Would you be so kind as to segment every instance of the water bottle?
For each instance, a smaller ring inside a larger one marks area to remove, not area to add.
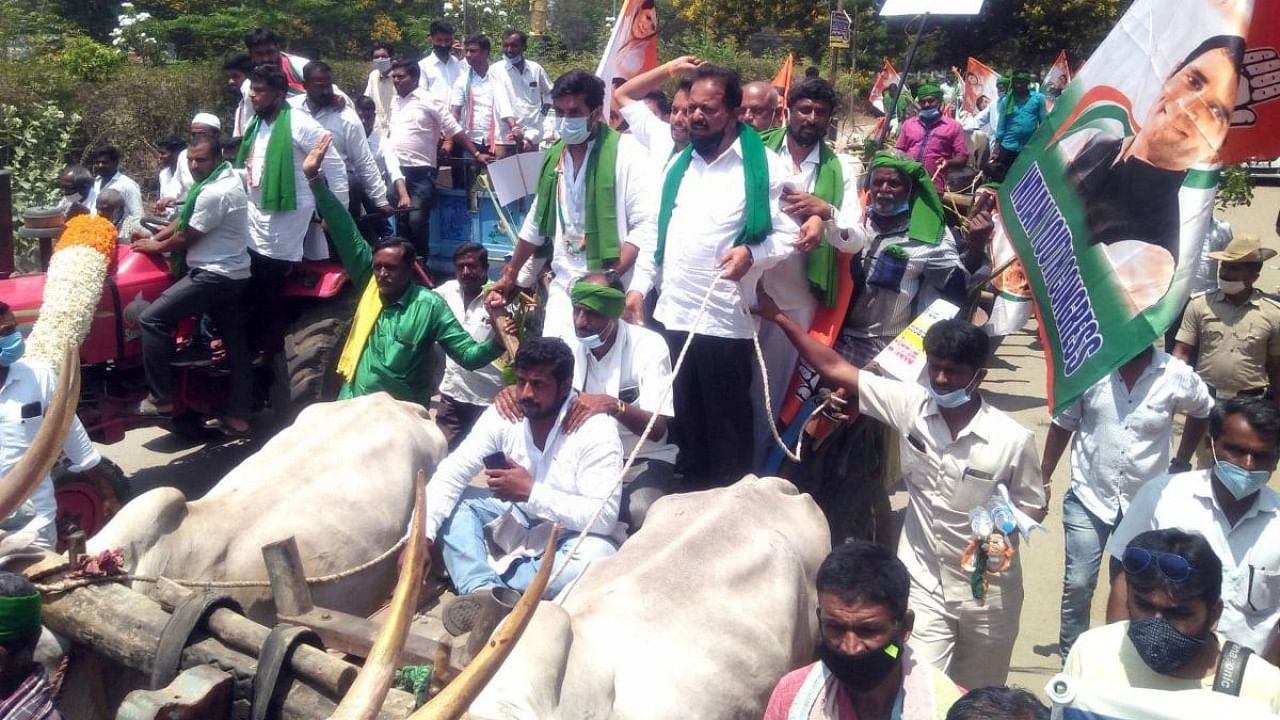
[[[995,529],[1006,535],[1010,535],[1017,531],[1018,526],[1012,510],[1004,500],[998,496],[993,496],[990,501],[989,506],[989,510]]]
[[[984,539],[992,533],[994,525],[993,516],[987,508],[979,507],[972,510],[969,514],[971,526],[974,537]]]

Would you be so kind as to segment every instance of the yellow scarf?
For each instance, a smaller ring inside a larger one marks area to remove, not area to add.
[[[353,381],[356,368],[369,336],[382,310],[382,302],[375,279],[370,278],[357,306],[349,333],[341,352],[336,371],[349,382]]]

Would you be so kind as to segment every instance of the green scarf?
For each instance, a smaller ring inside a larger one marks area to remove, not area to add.
[[[597,127],[597,136],[584,168],[578,171],[587,173],[586,182],[585,234],[587,266],[592,270],[598,270],[620,259],[620,242],[617,225],[616,180],[617,157],[620,134],[601,122]],[[560,139],[545,152],[537,187],[537,228],[544,241],[534,254],[538,257],[548,258],[554,253],[552,240],[556,233],[558,199],[557,195],[558,167],[566,145]]]
[[[807,255],[807,275],[815,294],[825,307],[835,307],[839,282],[838,252],[827,242],[825,232],[818,246]],[[844,197],[844,186],[843,169],[841,163],[826,143],[819,141],[819,164],[813,194],[838,209],[842,204]],[[781,151],[784,146],[786,135],[786,128],[778,128],[764,132],[762,138],[767,148],[776,152]]]
[[[744,123],[739,122],[738,127],[744,168],[745,190],[745,220],[743,229],[733,243],[735,248],[744,244],[755,245],[763,241],[772,230],[771,208],[769,198],[769,173],[765,146],[758,133]],[[663,262],[667,233],[676,198],[685,173],[690,165],[693,148],[691,143],[672,160],[663,184],[658,222],[658,234],[655,262],[660,267]]]
[[[914,161],[901,159],[891,152],[881,152],[876,154],[870,166],[870,171],[883,167],[893,168],[905,174],[914,186],[912,190],[910,218],[908,237],[930,245],[937,245],[941,242],[944,226],[944,212],[943,205],[930,176],[922,164]]]
[[[295,173],[291,121],[291,110],[286,103],[279,111],[272,127],[267,146],[265,161],[260,180],[262,209],[269,211],[292,211],[296,209]],[[261,123],[261,117],[256,113],[243,135],[235,164],[236,168],[244,168],[246,158],[251,150]]]
[[[1003,118],[1007,118],[1010,113],[1015,109],[1015,103],[1014,94],[1011,87],[1012,81],[1021,80],[1030,81],[1030,74],[1025,71],[1017,71],[1013,73],[1010,84],[1010,88],[1005,94],[1001,114]],[[1028,92],[1028,99],[1030,95]]]
[[[196,205],[197,198],[206,185],[217,179],[224,171],[229,169],[230,165],[224,160],[206,177],[192,186],[187,195],[177,221],[176,230],[181,233],[188,227]],[[186,274],[185,255],[185,250],[175,250],[170,253],[170,273],[176,280]]]
[[[7,643],[14,640],[30,638],[38,636],[41,630],[41,597],[38,592],[27,596],[0,597],[0,643]]]
[[[580,305],[611,319],[620,319],[624,308],[625,297],[622,292],[612,287],[582,281],[578,281],[571,289],[570,296],[573,305]]]

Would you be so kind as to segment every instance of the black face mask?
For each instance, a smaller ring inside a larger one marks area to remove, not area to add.
[[[1127,630],[1127,635],[1145,664],[1153,671],[1160,674],[1170,674],[1184,667],[1199,654],[1207,636],[1189,636],[1179,631],[1163,618],[1150,618],[1141,620],[1130,620]]]
[[[451,46],[433,46],[433,51],[438,58],[445,61],[451,53]]]
[[[715,150],[720,145],[724,138],[726,131],[723,129],[715,134],[699,137],[690,136],[690,143],[695,151],[701,155],[705,156]]]
[[[854,692],[865,692],[877,686],[899,665],[901,658],[901,644],[896,640],[891,640],[883,647],[856,655],[846,655],[830,648],[825,641],[819,641],[818,652],[819,659],[841,683]]]

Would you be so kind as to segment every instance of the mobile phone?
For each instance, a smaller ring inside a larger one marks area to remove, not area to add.
[[[509,469],[510,465],[506,458],[505,453],[499,451],[488,455],[483,458],[484,467],[488,469]]]

